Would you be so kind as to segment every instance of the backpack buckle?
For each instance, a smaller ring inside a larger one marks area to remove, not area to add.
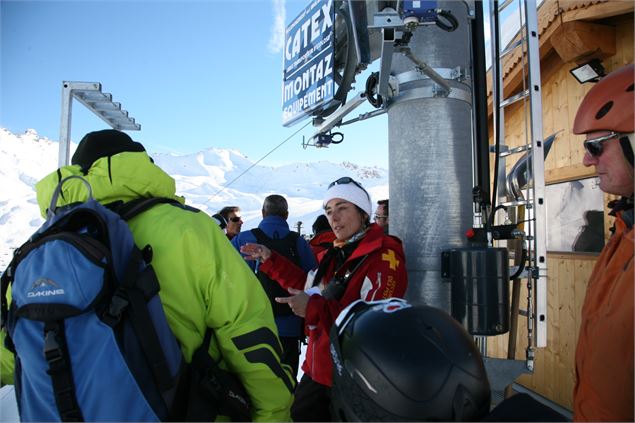
[[[53,330],[48,330],[45,335],[44,347],[43,351],[47,362],[52,364],[58,362],[63,359],[63,355],[59,343],[57,339],[57,333]]]
[[[104,313],[103,318],[106,324],[112,327],[116,325],[121,319],[123,312],[128,307],[129,301],[124,297],[123,293],[120,288],[112,297],[111,301],[106,312]]]

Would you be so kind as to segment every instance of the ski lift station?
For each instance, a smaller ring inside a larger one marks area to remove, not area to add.
[[[389,163],[390,231],[403,241],[409,278],[408,300],[415,304],[427,304],[446,310],[472,334],[485,360],[495,404],[512,391],[528,392],[564,414],[571,416],[575,352],[582,303],[590,272],[612,224],[605,204],[611,199],[596,187],[594,169],[582,167],[583,139],[570,131],[580,100],[600,76],[633,61],[633,2],[607,1],[508,0],[504,1],[394,1],[310,0],[303,12],[288,23],[284,48],[282,90],[282,121],[288,127],[310,119],[315,131],[304,147],[334,148],[345,138],[347,125],[383,114],[387,114]],[[63,88],[60,164],[67,163],[72,98],[76,99],[117,128],[133,130],[141,129],[98,83],[66,82]],[[513,9],[517,17],[517,31],[511,40],[503,40],[502,18]],[[599,234],[595,242],[582,242],[581,233],[588,230]],[[592,223],[589,218],[594,210],[604,217]],[[377,70],[361,81],[361,74],[371,67]],[[371,112],[359,112],[366,101],[372,106]]]

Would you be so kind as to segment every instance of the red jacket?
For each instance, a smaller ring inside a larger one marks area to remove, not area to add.
[[[403,249],[399,240],[384,234],[383,229],[373,223],[357,247],[346,260],[338,274],[350,268],[351,261],[359,262],[354,259],[368,255],[351,277],[340,300],[328,300],[317,294],[311,296],[307,306],[305,320],[305,330],[309,338],[305,361],[302,370],[316,382],[328,386],[332,385],[333,364],[330,353],[329,332],[340,311],[348,305],[358,299],[377,300],[392,297],[403,297],[407,287],[407,274]],[[263,263],[259,269],[288,288],[304,289],[306,275],[299,268],[283,257],[274,253],[271,258]],[[334,275],[334,262],[325,272],[322,282],[327,285]],[[321,252],[319,262],[324,256],[325,252]]]
[[[615,223],[615,232],[602,251],[595,265],[589,281],[583,306],[579,337],[575,356],[576,382],[574,389],[574,421],[633,421],[634,417],[634,237],[633,227],[629,229],[619,213]]]

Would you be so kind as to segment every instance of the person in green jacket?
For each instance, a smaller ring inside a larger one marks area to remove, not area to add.
[[[37,198],[41,213],[44,217],[55,188],[61,179],[73,175],[79,175],[90,183],[93,197],[104,205],[120,200],[125,202],[141,197],[160,197],[176,199],[183,205],[159,204],[131,219],[128,223],[138,246],[151,245],[153,250],[152,264],[161,285],[160,296],[170,327],[179,341],[186,361],[191,361],[193,352],[201,345],[207,328],[214,330],[210,354],[216,361],[222,355],[221,366],[233,372],[240,378],[250,397],[253,421],[289,421],[295,383],[288,368],[280,364],[281,347],[269,301],[258,280],[212,218],[202,211],[184,205],[184,199],[175,194],[175,181],[152,161],[141,144],[133,141],[127,134],[116,130],[103,130],[85,134],[72,158],[72,165],[61,167],[36,184]],[[65,183],[57,204],[62,205],[87,200],[87,192],[81,179],[71,179]],[[2,375],[12,363],[5,363],[6,354],[2,354]]]

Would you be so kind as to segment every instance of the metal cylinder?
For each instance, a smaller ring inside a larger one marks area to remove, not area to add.
[[[505,333],[509,331],[510,308],[509,301],[509,275],[508,252],[505,248],[467,247],[450,251],[451,303],[451,313],[453,317],[463,324],[470,334],[491,336]]]
[[[400,84],[400,94],[388,104],[389,145],[389,192],[391,203],[391,219],[390,232],[403,239],[409,280],[407,299],[414,304],[428,304],[450,312],[450,286],[441,280],[441,251],[466,245],[464,231],[472,225],[471,193],[473,181],[472,148],[472,117],[470,100],[430,95],[436,90],[434,81],[428,77]],[[470,41],[468,29],[468,11],[465,2],[439,2],[439,7],[451,11],[460,24],[454,32],[446,32],[435,26],[420,27],[414,33],[409,45],[416,57],[434,69],[461,69],[469,74],[470,62]],[[398,76],[415,69],[414,63],[403,55],[395,54],[390,74]],[[456,93],[470,91],[469,80],[447,80]]]

